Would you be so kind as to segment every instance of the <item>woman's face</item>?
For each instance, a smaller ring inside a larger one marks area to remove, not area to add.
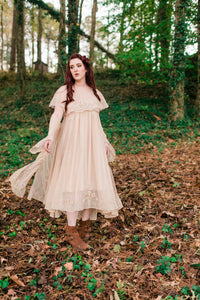
[[[69,65],[71,74],[75,81],[80,81],[85,80],[85,77],[86,71],[85,67],[83,63],[80,59],[76,58],[72,59],[71,58]]]

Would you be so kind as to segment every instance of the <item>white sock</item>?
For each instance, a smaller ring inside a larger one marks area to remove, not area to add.
[[[76,223],[78,215],[78,211],[74,211],[76,212],[67,212],[66,215],[67,213],[67,218],[68,226],[76,226]]]
[[[91,211],[91,209],[86,209],[82,211],[82,221],[86,221],[89,220]]]

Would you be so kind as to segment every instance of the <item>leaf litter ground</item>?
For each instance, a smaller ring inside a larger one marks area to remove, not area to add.
[[[191,291],[197,295],[194,299],[198,299],[200,275],[199,271],[200,261],[200,238],[199,234],[200,214],[200,154],[198,141],[189,143],[183,142],[175,147],[170,146],[160,151],[155,149],[150,152],[142,152],[135,154],[118,155],[116,159],[111,165],[119,194],[124,206],[116,219],[105,219],[100,215],[97,221],[92,223],[92,229],[90,241],[92,249],[86,252],[76,251],[64,242],[64,227],[66,220],[65,215],[58,219],[51,219],[40,202],[17,198],[11,191],[8,183],[1,179],[2,183],[0,194],[1,199],[0,218],[1,231],[0,254],[1,259],[0,272],[0,299],[72,299],[76,300],[87,299],[133,299],[137,300],[150,299],[177,299],[192,299]]]

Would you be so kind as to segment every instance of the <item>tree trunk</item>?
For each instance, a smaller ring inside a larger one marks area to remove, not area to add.
[[[65,23],[66,11],[65,5],[66,7],[65,0],[60,0],[60,15],[59,32],[59,36],[58,41],[59,39],[58,50],[58,71],[63,78],[64,78],[64,76],[66,68],[66,58],[67,60],[66,53],[66,27]]]
[[[13,14],[12,31],[11,47],[10,62],[10,71],[15,71],[16,59],[16,53],[17,37],[18,33],[16,32],[18,31],[17,28],[18,26],[17,21],[17,17],[16,4],[14,0],[13,3]]]
[[[16,2],[17,17],[18,29],[17,51],[17,60],[18,74],[18,78],[20,85],[20,96],[22,102],[24,98],[24,90],[25,72],[25,68],[24,49],[24,0],[15,0]]]
[[[96,20],[97,4],[97,0],[93,0],[92,17],[91,29],[90,36],[90,61],[92,65],[94,61],[94,48],[95,34]]]
[[[122,14],[120,22],[120,35],[119,48],[119,52],[120,54],[122,50],[123,52],[123,46],[124,32],[125,28],[124,27],[124,23],[126,15],[126,8],[127,2],[125,1],[123,1]]]
[[[171,102],[170,113],[170,120],[175,122],[184,119],[184,88],[185,66],[185,58],[184,54],[185,48],[186,33],[185,12],[186,4],[184,0],[176,0],[175,7],[175,27],[174,48],[173,67],[170,81],[171,93],[170,98]]]
[[[155,33],[155,29],[154,31],[155,27],[155,0],[151,0],[149,4],[150,8],[150,25],[152,29],[150,32],[149,45],[149,62],[150,70],[152,70],[153,66],[153,56],[154,58],[153,51],[153,36]]]
[[[78,26],[80,30],[82,19],[82,9],[84,0],[81,0],[79,10],[79,17]],[[78,34],[78,42],[77,51],[79,54],[80,48],[80,34]]]
[[[35,23],[35,14],[34,7],[32,7],[31,12],[31,17],[30,15],[31,19],[31,37],[32,51],[31,50],[32,54],[32,73],[33,71],[33,67],[34,59],[35,49],[34,45],[35,39],[34,35],[35,33],[35,25],[34,27]]]
[[[77,53],[78,51],[78,25],[77,27],[78,13],[77,0],[68,0],[68,59],[73,53]]]
[[[198,49],[197,53],[198,53],[198,67],[197,84],[197,95],[195,101],[195,112],[198,117],[200,116],[200,0],[198,0],[198,5],[197,22],[197,35]]]
[[[49,69],[50,61],[50,40],[48,37],[47,42],[47,63]]]
[[[172,6],[171,1],[165,0],[160,0],[159,2],[158,15],[158,19],[157,17],[158,23],[157,22],[158,30],[158,36],[161,49],[160,66],[160,70],[163,72],[167,71],[166,68],[168,64],[169,55],[169,51],[171,36],[171,22]]]
[[[42,34],[42,29],[43,31],[42,24],[42,10],[40,7],[38,14],[38,29],[37,44],[37,60],[41,61],[41,50]]]
[[[94,43],[96,47],[102,51],[102,52],[106,53],[106,55],[114,61],[116,60],[116,59],[115,55],[110,52],[102,46],[99,42],[95,41]],[[80,34],[84,37],[89,41],[90,41],[90,35],[87,34],[80,29]]]
[[[82,9],[84,0],[81,0],[79,10],[79,21],[78,23],[80,28],[81,25],[82,19]]]
[[[110,44],[110,34],[108,29],[107,36],[107,49],[109,52]],[[108,25],[110,22],[110,12],[108,9],[108,20],[107,18],[108,21]],[[109,68],[109,59],[107,56],[107,68]]]
[[[60,21],[60,13],[58,12],[47,4],[42,1],[38,0],[26,0],[30,3],[42,8],[42,9],[47,11],[55,20]],[[95,46],[111,58],[114,62],[116,59],[115,55],[105,49],[99,42],[95,41]],[[79,34],[84,37],[89,41],[90,41],[90,35],[86,34],[82,29],[76,26],[77,31],[76,35],[78,36],[78,34]],[[69,20],[67,21],[65,21],[69,27]],[[71,2],[75,2],[76,4],[76,1],[68,0]],[[76,36],[76,45],[78,40],[78,39]],[[70,7],[69,2],[68,3],[68,7]],[[77,46],[76,50],[78,51],[78,47]],[[69,54],[71,51],[68,54],[69,57]],[[78,11],[78,8],[77,9]]]
[[[1,4],[1,71],[3,71],[4,67],[4,35],[3,20],[3,4]]]

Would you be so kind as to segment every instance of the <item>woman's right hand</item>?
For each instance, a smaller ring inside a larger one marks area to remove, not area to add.
[[[45,152],[46,150],[49,154],[51,151],[52,140],[47,140],[44,145]]]

